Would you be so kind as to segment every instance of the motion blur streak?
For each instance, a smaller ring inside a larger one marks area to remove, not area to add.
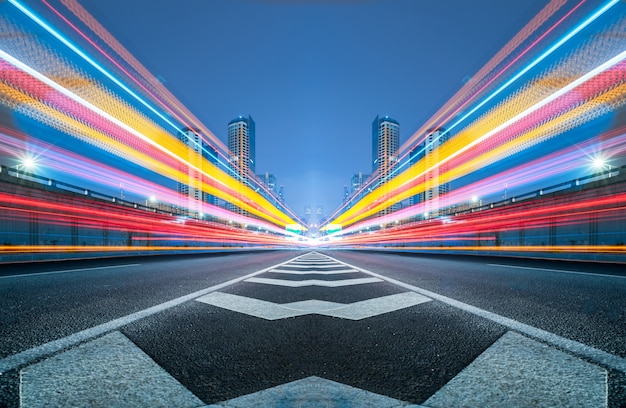
[[[11,0],[0,3],[0,135],[0,154],[11,162],[0,164],[0,224],[12,232],[4,233],[0,253],[108,252],[229,249],[249,246],[257,248],[311,245],[346,247],[380,246],[417,250],[519,253],[524,252],[623,253],[626,214],[623,164],[626,151],[626,2],[613,0],[593,4],[579,0],[552,0],[393,154],[389,170],[377,171],[319,226],[307,226],[256,174],[241,172],[232,152],[75,0],[45,0],[38,2]],[[25,160],[38,163],[38,169],[27,168]]]

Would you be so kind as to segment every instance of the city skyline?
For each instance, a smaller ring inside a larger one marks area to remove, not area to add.
[[[328,214],[342,204],[344,187],[355,173],[370,173],[371,117],[389,115],[403,124],[402,144],[499,49],[546,4],[541,0],[512,5],[483,0],[469,5],[461,1],[446,5],[407,1],[384,1],[327,3],[305,2],[295,4],[251,1],[213,2],[182,1],[174,7],[165,2],[80,2],[84,7],[157,77],[222,141],[227,142],[226,122],[240,115],[251,115],[257,123],[257,173],[272,172],[284,188],[285,204],[298,215],[307,206],[322,206]],[[393,30],[378,26],[379,15],[393,22]],[[153,30],[157,26],[181,26],[180,30]],[[236,14],[237,30],[229,23]],[[506,20],[507,24],[493,23]]]

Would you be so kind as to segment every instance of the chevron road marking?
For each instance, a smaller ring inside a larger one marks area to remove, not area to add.
[[[266,278],[258,278],[254,277],[245,280],[245,282],[280,286],[291,287],[321,286],[324,287],[339,287],[364,284],[381,282],[384,280],[377,278],[360,278],[340,280],[330,281],[313,279],[309,280],[296,281]]]
[[[279,304],[216,291],[288,264],[283,263],[188,295],[9,357],[0,360],[0,371],[31,364],[20,371],[20,391],[21,405],[30,407],[57,406],[162,406],[199,407],[203,403],[179,383],[122,334],[118,332],[107,333],[118,327],[194,299],[201,302],[271,320],[313,314],[357,320],[427,302],[433,299],[495,322],[515,330],[506,333],[457,375],[421,405],[415,405],[339,383],[317,377],[310,377],[206,407],[230,407],[244,408],[275,405],[279,402],[292,406],[340,406],[436,408],[453,407],[486,407],[561,406],[604,407],[608,406],[607,369],[574,356],[582,356],[607,367],[626,373],[626,359],[611,354],[429,291],[338,261],[342,265],[371,276],[378,282],[385,281],[409,290],[403,293],[347,304],[315,300]],[[79,343],[85,343],[34,364],[36,360]]]
[[[330,270],[323,270],[313,269],[304,271],[300,271],[280,269],[273,269],[267,272],[278,273],[296,275],[309,275],[313,274],[318,275],[326,275],[343,274],[348,273],[361,272],[354,269]]]
[[[269,320],[275,320],[311,314],[316,314],[352,320],[359,320],[402,309],[432,300],[413,292],[407,292],[346,304],[317,300],[310,300],[281,304],[220,292],[213,292],[196,299],[200,302],[225,309]]]
[[[0,360],[0,374],[17,368],[80,343],[87,341],[141,319],[161,312],[214,291],[218,290],[280,266],[291,261],[291,260],[262,269],[253,273],[230,280],[165,302],[148,308],[72,334],[68,336],[48,342],[1,359]]]
[[[20,406],[32,408],[45,407],[152,407],[170,407],[193,408],[201,406],[203,402],[171,376],[147,355],[120,332],[113,332],[43,361],[24,368],[20,373]]]
[[[621,357],[587,345],[532,326],[465,303],[425,289],[402,282],[358,267],[341,261],[337,261],[346,266],[356,269],[373,277],[377,277],[395,285],[399,286],[462,310],[492,321],[513,330],[544,342],[570,352],[575,355],[584,357],[607,367],[626,373],[626,359]]]
[[[316,268],[314,269],[336,268],[343,265],[338,265],[335,261],[331,264],[308,263],[303,263],[295,264],[292,262],[287,263],[289,264],[283,265],[283,268],[294,269],[307,269]]]

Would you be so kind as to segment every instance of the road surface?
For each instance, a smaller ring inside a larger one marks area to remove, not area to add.
[[[265,251],[226,255],[160,256],[0,266],[0,404],[11,407],[76,406],[250,407],[267,406],[461,407],[544,406],[617,407],[626,405],[626,276],[623,265],[616,265],[478,257],[406,255],[371,252],[369,251]]]

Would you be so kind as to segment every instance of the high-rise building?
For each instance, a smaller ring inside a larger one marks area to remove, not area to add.
[[[370,175],[366,175],[361,172],[358,173],[353,175],[351,179],[351,193],[353,193],[357,191],[363,187],[368,179],[369,179]]]
[[[239,116],[228,123],[228,146],[230,153],[230,164],[232,169],[242,186],[250,184],[250,174],[253,174],[255,170],[255,123],[250,115],[246,118]],[[246,214],[248,213],[233,204],[229,204],[229,209],[240,214]],[[243,195],[243,191],[239,191],[239,195]]]
[[[186,157],[183,157],[190,165],[181,165],[180,171],[184,174],[183,179],[179,180],[177,184],[177,190],[184,197],[179,205],[183,214],[198,218],[203,217],[203,202],[216,205],[217,198],[203,191],[203,180],[207,180],[202,174],[202,172],[208,172],[207,162],[217,164],[217,151],[205,142],[197,131],[188,128],[178,135],[178,139],[188,147]]]
[[[264,172],[266,173],[256,175],[261,183],[270,193],[270,194],[262,192],[265,196],[270,202],[275,202],[276,204],[280,204],[284,203],[284,197],[283,199],[284,190],[283,186],[278,186],[276,176],[268,172]]]
[[[377,115],[372,124],[372,173],[378,172],[379,182],[378,186],[383,189],[388,181],[392,176],[391,169],[398,159],[397,155],[399,150],[400,128],[399,123],[388,116],[381,118]],[[397,205],[393,205],[377,213],[380,215],[385,215],[397,210]]]
[[[276,184],[276,177],[272,174],[268,172],[265,172],[265,173],[257,175],[265,187],[273,193],[277,193]]]
[[[255,123],[250,115],[246,118],[239,116],[228,123],[228,147],[231,155],[230,159],[234,166],[239,169],[239,174],[243,177],[247,178],[249,172],[255,173]]]
[[[313,213],[311,208],[310,205],[306,205],[304,209],[304,212],[302,216],[301,217],[303,221],[307,224],[311,224],[312,222],[312,217]]]
[[[443,213],[445,209],[440,208],[439,198],[449,192],[450,188],[449,183],[440,183],[440,176],[446,172],[448,168],[446,164],[438,165],[440,158],[440,146],[444,144],[450,137],[449,132],[442,128],[431,129],[422,143],[413,147],[410,152],[410,162],[412,165],[422,160],[424,161],[424,169],[428,170],[421,180],[424,184],[424,191],[410,199],[410,204],[415,204],[421,202],[425,202],[425,214],[429,217],[433,217]]]
[[[397,160],[397,155],[399,147],[400,130],[399,123],[388,116],[381,118],[377,115],[372,124],[372,173],[378,171],[382,177],[388,176],[389,170]]]

